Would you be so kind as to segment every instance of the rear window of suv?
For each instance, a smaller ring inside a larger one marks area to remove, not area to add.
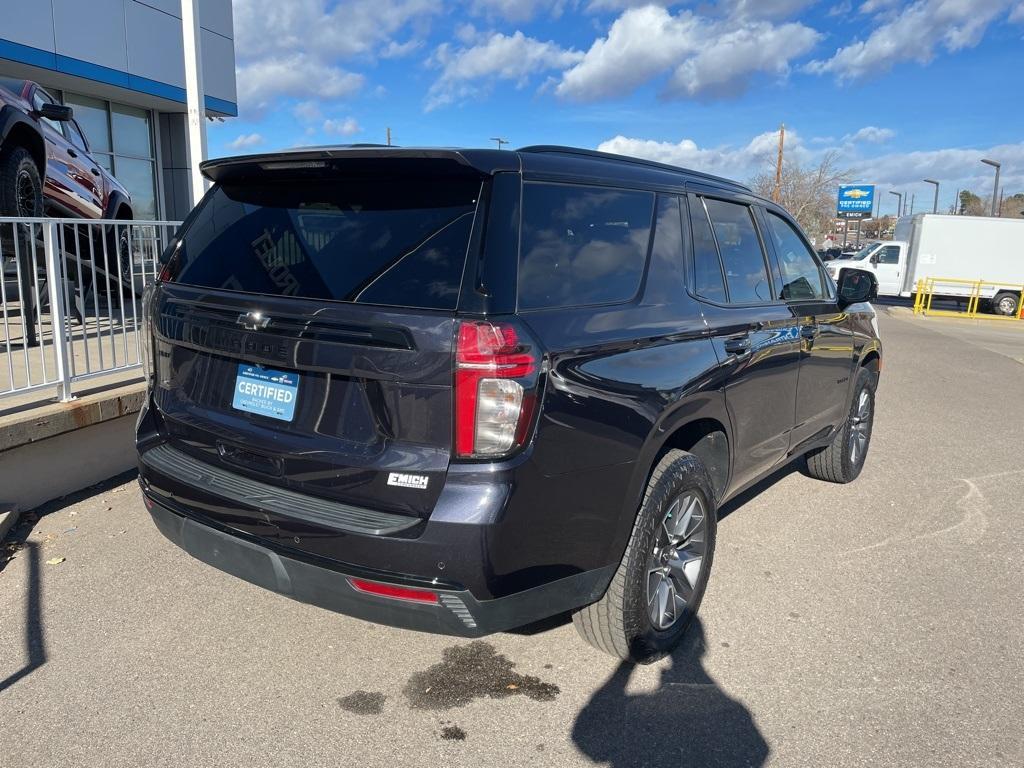
[[[172,270],[175,283],[252,293],[416,308],[452,310],[457,305],[480,185],[472,179],[342,179],[326,177],[242,182],[218,186],[211,192],[187,226]]]

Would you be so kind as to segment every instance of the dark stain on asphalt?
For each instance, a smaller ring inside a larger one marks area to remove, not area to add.
[[[347,696],[339,698],[338,702],[342,709],[360,715],[377,715],[382,713],[386,697],[383,693],[358,690]]]
[[[413,709],[438,710],[464,706],[474,699],[486,697],[499,699],[521,694],[537,701],[551,701],[561,692],[557,685],[544,682],[533,676],[522,675],[513,671],[514,663],[483,641],[475,641],[466,645],[454,646],[444,650],[442,661],[412,676],[403,690]]]
[[[447,725],[442,728],[441,734],[441,738],[445,740],[453,740],[462,741],[466,739],[467,734],[463,729],[456,725]]]

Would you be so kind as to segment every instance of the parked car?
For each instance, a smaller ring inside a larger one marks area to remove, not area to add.
[[[127,191],[91,154],[87,139],[74,117],[72,108],[61,104],[37,83],[26,80],[0,79],[0,216],[31,217],[45,216],[90,219],[110,219],[131,220],[133,216],[131,198]],[[105,231],[107,254],[120,254],[123,261],[129,257],[127,228],[109,229]],[[103,253],[104,245],[102,238],[92,251]]]
[[[844,484],[858,477],[868,452],[882,352],[870,303],[876,282],[868,272],[847,271],[835,286],[794,221],[783,209],[730,181],[665,165],[569,148],[533,147],[517,151],[359,148],[300,151],[208,161],[202,171],[215,184],[165,253],[159,280],[147,296],[150,392],[138,422],[137,442],[143,498],[159,530],[190,554],[231,574],[303,601],[364,619],[426,631],[473,637],[506,630],[571,610],[580,635],[601,650],[638,662],[650,662],[673,649],[701,602],[712,564],[719,506],[789,462],[800,460],[811,477]]]

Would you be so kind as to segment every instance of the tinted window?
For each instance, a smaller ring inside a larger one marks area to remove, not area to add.
[[[726,296],[723,273],[718,250],[703,199],[697,197],[691,207],[691,219],[693,235],[695,278],[695,285],[698,295],[713,301],[726,302]]]
[[[456,307],[479,188],[475,180],[415,179],[344,180],[308,178],[218,186],[208,197],[185,232],[174,272],[179,283],[247,292],[421,308],[452,309]]]
[[[725,271],[728,289],[729,301],[733,303],[752,303],[770,301],[772,297],[765,259],[750,210],[747,206],[713,199],[705,199],[706,204]]]
[[[899,246],[885,246],[879,253],[878,264],[899,264]]]
[[[533,309],[624,302],[635,297],[642,278],[648,248],[654,201],[653,193],[550,184],[526,184],[524,188],[519,279],[519,309]]]
[[[82,135],[78,127],[74,121],[69,121],[64,123],[64,128],[65,134],[69,141],[77,148],[83,151],[88,151],[85,140]]]
[[[782,297],[786,300],[807,300],[822,299],[825,294],[823,289],[822,274],[813,255],[797,232],[787,221],[769,211],[768,216],[769,226],[776,249],[783,280]]]

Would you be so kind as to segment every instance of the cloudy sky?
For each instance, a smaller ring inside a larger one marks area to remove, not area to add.
[[[779,123],[787,125],[787,145],[801,161],[811,162],[833,148],[861,180],[931,199],[923,177],[942,179],[944,204],[951,203],[958,186],[991,189],[991,172],[978,161],[987,155],[1003,162],[1008,192],[1024,191],[1024,0],[726,0],[679,3],[621,0],[234,0],[240,117],[210,127],[211,156],[311,145],[384,141],[387,126],[400,145],[493,146],[490,137],[505,137],[514,145],[557,143],[634,154],[743,179],[763,169],[774,149]]]

